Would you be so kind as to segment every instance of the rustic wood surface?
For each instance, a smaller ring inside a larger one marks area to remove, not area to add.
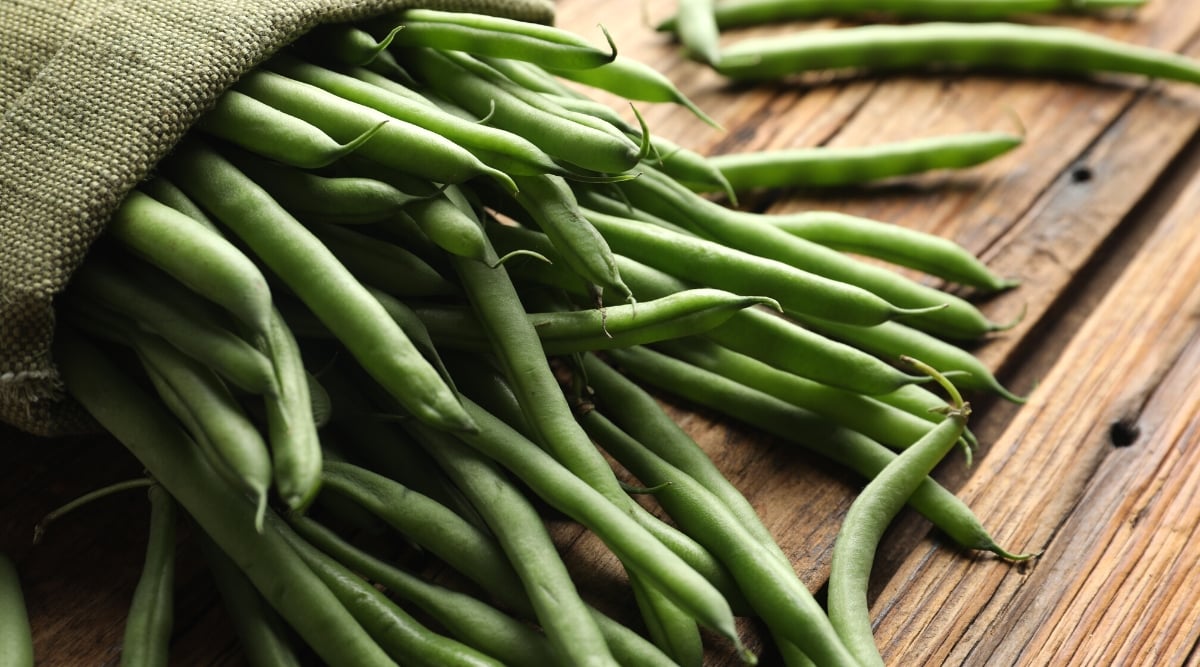
[[[953,237],[1005,276],[1022,279],[1021,288],[979,303],[998,322],[1026,313],[1020,324],[975,350],[1028,403],[1020,407],[977,395],[973,428],[982,442],[975,466],[967,470],[955,459],[938,476],[970,504],[1006,547],[1043,552],[1041,558],[1020,566],[955,550],[915,516],[904,515],[887,537],[873,579],[873,616],[888,665],[1196,664],[1200,627],[1200,570],[1192,543],[1200,521],[1198,461],[1200,454],[1200,267],[1200,159],[1196,154],[1200,89],[1121,76],[1085,81],[982,74],[800,79],[783,83],[735,87],[681,56],[676,45],[644,25],[671,12],[669,0],[559,1],[559,24],[599,40],[599,22],[614,35],[622,51],[664,71],[727,129],[719,133],[675,106],[642,105],[652,130],[706,154],[798,146],[863,146],[904,139],[980,130],[1023,131],[1024,146],[984,167],[897,180],[866,188],[762,194],[746,199],[744,207],[779,212],[823,208],[872,217]],[[14,556],[23,577],[41,665],[113,664],[118,660],[122,618],[141,561],[148,510],[137,493],[103,500],[55,526],[40,545],[29,544],[33,524],[45,511],[91,488],[135,475],[139,466],[104,438],[45,442],[5,430],[0,455],[0,548]],[[827,575],[830,552],[840,521],[861,481],[748,427],[667,399],[668,407],[752,501],[810,588],[819,592]],[[241,664],[236,648],[194,547],[183,535],[175,652],[178,664]],[[1149,0],[1142,9],[1095,18],[1039,17],[1036,22],[1076,26],[1131,42],[1200,56],[1200,4],[1181,0]],[[614,561],[591,535],[557,524],[555,534],[590,595],[602,606],[629,617],[632,601]],[[707,664],[737,664],[728,647],[714,639]],[[745,638],[774,665],[752,621],[744,623]],[[811,26],[798,24],[727,35],[726,39]]]

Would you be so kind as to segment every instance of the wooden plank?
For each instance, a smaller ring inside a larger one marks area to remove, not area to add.
[[[1200,638],[1200,571],[1188,542],[1199,526],[1196,468],[1200,449],[1200,392],[1194,380],[1200,370],[1200,290],[1200,229],[1194,223],[1200,207],[1200,187],[1194,182],[1181,197],[1021,412],[986,457],[960,494],[1007,543],[1045,552],[1028,568],[1015,568],[990,558],[966,559],[926,543],[908,558],[875,603],[879,639],[891,664],[1185,664]],[[1114,448],[1112,429],[1139,433],[1131,445]]]

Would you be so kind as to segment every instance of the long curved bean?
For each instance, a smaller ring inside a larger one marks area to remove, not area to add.
[[[1083,74],[1103,72],[1126,73],[1200,84],[1200,65],[1187,57],[1157,49],[1130,44],[1072,28],[1003,23],[926,23],[900,26],[874,25],[832,30],[816,30],[773,38],[748,39],[724,49],[716,70],[732,79],[776,79],[806,71],[854,68],[889,71],[935,67],[965,68],[988,67],[1020,72]]]
[[[661,72],[639,61],[618,55],[612,62],[593,69],[551,70],[554,75],[571,81],[616,94],[626,99],[639,101],[676,104],[685,108],[710,126],[720,129],[720,125],[707,114]]]
[[[435,132],[391,117],[378,111],[330,93],[320,88],[261,69],[250,72],[238,80],[237,89],[270,105],[304,119],[336,138],[346,140],[359,136],[367,129],[379,126],[371,138],[358,148],[356,153],[412,175],[443,183],[460,183],[477,176],[489,176],[511,190],[515,187],[506,174],[484,164],[467,150]]]
[[[495,464],[478,451],[459,442],[452,436],[415,424],[409,429],[481,513],[521,581],[558,661],[565,665],[616,665],[599,629],[580,596],[546,529],[541,517],[527,499],[503,474]]]
[[[598,67],[612,61],[617,55],[615,46],[609,37],[609,52],[598,49],[572,32],[549,26],[491,16],[461,12],[449,12],[427,9],[408,9],[399,16],[402,29],[392,35],[392,44],[397,47],[422,47],[462,51],[475,55],[528,61],[547,67],[566,69],[588,69]]]
[[[232,625],[240,641],[240,646],[248,663],[253,667],[300,667],[300,662],[286,635],[286,629],[278,613],[269,607],[247,577],[229,557],[203,530],[197,532],[196,537]]]
[[[980,132],[927,138],[861,147],[821,147],[750,151],[708,157],[708,161],[721,172],[735,191],[785,187],[832,187],[859,184],[940,169],[959,169],[980,164],[1011,151],[1022,143],[1024,137],[1000,132]],[[688,182],[689,187],[707,188],[712,187]]]
[[[108,232],[139,255],[168,273],[193,290],[227,309],[242,322],[258,332],[265,331],[269,318],[271,295],[266,280],[255,264],[230,242],[183,214],[139,191],[133,191],[124,201],[107,226]]]
[[[142,573],[135,588],[125,626],[121,655],[121,667],[155,666],[167,664],[170,640],[174,617],[174,591],[177,511],[175,501],[161,485],[151,485],[147,491],[150,502],[150,525]]]
[[[208,301],[157,271],[140,271],[130,262],[125,262],[120,270],[94,252],[76,272],[76,278],[64,299],[64,312],[80,307],[102,307],[127,318],[138,327],[158,334],[184,353],[211,368],[239,388],[253,394],[269,394],[275,391],[275,376],[270,359],[223,324]]]
[[[304,562],[308,565],[358,621],[398,663],[420,667],[503,667],[502,663],[457,641],[433,632],[398,606],[382,592],[364,581],[361,577],[302,539],[286,525],[280,525],[278,531]]]
[[[792,442],[854,470],[868,479],[872,478],[898,455],[894,452],[855,431],[834,425],[804,410],[706,371],[643,348],[633,348],[609,353],[620,366],[640,381],[753,425],[786,441]],[[963,548],[990,551],[1006,558],[1018,557],[998,545],[967,506],[932,479],[927,479],[911,497],[910,504]]]
[[[219,97],[214,107],[199,119],[197,127],[214,136],[276,161],[307,169],[316,169],[327,166],[358,149],[380,129],[381,123],[367,129],[343,145],[312,124],[236,90],[231,90]]]
[[[714,15],[714,0],[678,0],[676,17],[675,32],[690,57],[706,64],[715,66],[721,57],[719,43],[719,28]]]
[[[855,253],[884,260],[900,266],[916,269],[948,281],[990,291],[999,291],[1016,286],[1016,281],[999,277],[981,261],[961,246],[946,238],[897,225],[831,211],[806,211],[799,213],[765,217],[764,221],[797,236],[843,252]]]
[[[271,69],[291,78],[316,86],[404,121],[413,123],[450,139],[477,155],[483,162],[508,173],[558,173],[563,171],[547,154],[521,135],[463,119],[440,110],[390,78],[362,69],[351,70],[349,74],[343,74],[289,57],[277,56],[267,64]]]
[[[6,554],[0,553],[0,656],[13,667],[34,667],[34,652],[32,634],[19,577],[15,564]]]
[[[926,314],[926,309],[908,310],[893,305],[872,293],[855,286],[829,279],[774,260],[763,258],[706,240],[639,222],[627,220],[590,211],[588,217],[616,252],[694,282],[740,294],[769,296],[779,302],[785,312],[806,314],[814,317],[861,324],[880,323],[899,316]]]
[[[320,242],[261,189],[212,150],[194,143],[179,149],[169,162],[169,171],[178,175],[177,182],[186,183],[190,194],[239,235],[278,274],[346,346],[367,371],[418,418],[452,430],[471,429],[473,425],[435,368],[426,361],[378,302]]]
[[[388,564],[357,548],[314,520],[298,515],[289,518],[289,522],[299,535],[347,567],[362,574],[370,580],[385,587],[388,592],[418,607],[464,643],[515,667],[543,667],[552,663],[553,655],[545,637],[526,624],[469,595],[431,583]]]
[[[561,177],[548,176],[515,177],[521,191],[516,197],[517,202],[532,216],[570,268],[594,285],[614,292],[622,299],[632,301],[632,294],[621,278],[618,267],[607,242],[578,205],[570,188]]]
[[[885,530],[915,491],[933,469],[957,443],[965,428],[970,408],[947,381],[928,368],[951,393],[954,403],[948,407],[948,418],[903,452],[873,478],[851,504],[834,545],[828,588],[829,619],[860,665],[884,665],[873,637],[868,604],[868,585],[875,553]]]
[[[254,527],[255,508],[215,473],[173,419],[97,349],[72,330],[60,327],[55,338],[55,356],[68,391],[102,426],[124,444],[252,580],[255,586],[328,664],[349,667],[394,664],[340,604],[327,587],[308,569],[278,532],[276,521],[268,520],[261,534]]]
[[[637,206],[696,232],[712,237],[734,248],[865,289],[901,308],[932,308],[939,305],[943,307],[909,319],[913,324],[948,337],[974,339],[1002,327],[990,321],[973,305],[958,297],[899,276],[895,272],[859,261],[837,252],[793,236],[764,222],[761,214],[727,209],[692,192],[648,168],[639,179],[620,184],[623,190]]]
[[[644,344],[702,333],[722,324],[740,310],[756,305],[774,305],[773,300],[756,297],[743,297],[719,290],[697,288],[676,293],[669,296],[633,305],[610,306],[602,310],[597,309],[530,313],[528,317],[534,326],[546,355],[556,355]],[[460,309],[429,307],[418,307],[415,312],[427,326],[432,337],[446,347],[487,350],[488,340],[479,329],[478,324],[469,314]]]
[[[490,124],[526,138],[550,155],[582,168],[604,173],[624,173],[636,165],[639,158],[639,147],[620,133],[601,131],[592,124],[582,125],[577,118],[567,118],[534,105],[539,102],[532,95],[520,93],[516,86],[504,87],[497,82],[498,75],[489,79],[464,67],[470,62],[463,58],[453,59],[438,51],[418,50],[405,62],[422,81],[440,95],[481,117],[490,117]]]
[[[924,361],[937,367],[941,371],[962,371],[966,375],[956,378],[955,382],[960,388],[993,392],[1014,403],[1024,403],[1025,399],[1013,393],[1003,386],[991,371],[979,358],[962,348],[955,346],[903,324],[892,322],[870,327],[848,327],[837,324],[810,320],[807,325],[828,335],[884,357],[897,359],[902,355],[919,356]]]
[[[821,607],[790,567],[783,564],[774,550],[763,547],[725,505],[696,481],[672,466],[615,426],[597,412],[586,412],[580,419],[598,443],[646,484],[665,485],[655,496],[672,517],[688,532],[696,535],[717,555],[724,560],[758,615],[778,634],[795,644],[819,664],[850,665],[854,660],[841,642]]]
[[[1136,7],[1144,4],[1146,0],[726,0],[715,5],[714,14],[718,27],[723,30],[767,23],[830,17],[851,17],[863,15],[881,15],[894,18],[909,19],[972,21],[1001,19],[1021,14],[1066,11],[1101,11],[1114,8]],[[657,25],[657,30],[672,31],[676,30],[676,19],[673,17]]]

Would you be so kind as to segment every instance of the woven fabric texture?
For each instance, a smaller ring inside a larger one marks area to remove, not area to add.
[[[46,435],[76,432],[88,424],[76,407],[64,397],[50,354],[55,323],[53,303],[121,200],[166,155],[198,117],[242,74],[318,24],[356,20],[412,6],[493,14],[544,23],[554,16],[550,0],[179,0],[0,0],[0,207],[0,420],[32,433]]]

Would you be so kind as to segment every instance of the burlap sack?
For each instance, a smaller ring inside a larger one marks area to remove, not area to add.
[[[47,435],[77,431],[83,422],[73,404],[64,400],[49,351],[55,324],[53,302],[124,195],[144,177],[218,95],[247,70],[320,23],[348,21],[410,6],[482,12],[539,22],[552,20],[552,0],[0,0],[0,255],[0,419],[31,433]]]

